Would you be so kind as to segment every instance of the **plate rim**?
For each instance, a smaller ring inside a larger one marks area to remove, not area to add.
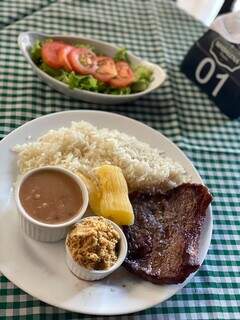
[[[143,307],[139,306],[138,308],[134,307],[133,310],[120,312],[87,312],[65,307],[55,302],[53,303],[48,301],[43,297],[38,296],[34,296],[28,289],[24,288],[24,285],[15,280],[10,274],[10,276],[5,272],[0,271],[6,278],[16,286],[31,296],[45,303],[63,310],[89,315],[104,316],[113,316],[130,314],[142,311],[153,307],[167,300],[173,296],[189,283],[199,270],[203,263],[206,258],[211,243],[213,228],[213,223],[212,208],[211,203],[207,209],[209,213],[209,217],[210,219],[209,223],[210,231],[209,238],[207,242],[207,249],[200,266],[197,271],[189,275],[189,277],[182,283],[178,284],[178,287],[174,293],[170,292],[161,302],[149,304],[147,307]],[[0,148],[6,141],[9,137],[15,134],[24,127],[31,125],[36,122],[40,121],[44,118],[53,118],[57,115],[63,114],[86,113],[90,113],[94,114],[98,113],[108,115],[115,117],[124,118],[126,120],[141,126],[146,129],[158,134],[169,144],[173,147],[178,150],[192,168],[192,169],[198,177],[202,184],[204,184],[202,179],[200,175],[190,159],[187,156],[177,145],[162,133],[159,131],[142,122],[135,119],[118,113],[105,111],[88,109],[82,109],[78,110],[70,110],[55,112],[37,117],[24,123],[8,133],[0,142]]]

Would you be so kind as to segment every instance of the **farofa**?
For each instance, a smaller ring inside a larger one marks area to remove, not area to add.
[[[74,260],[80,265],[90,270],[106,270],[112,267],[117,260],[117,245],[120,240],[120,237],[118,233],[108,221],[101,217],[89,217],[77,224],[73,228],[69,233],[67,239],[67,245]]]
[[[166,189],[173,187],[187,181],[187,177],[182,166],[162,154],[162,152],[155,148],[151,148],[149,145],[138,140],[134,137],[118,131],[104,128],[98,129],[89,123],[84,121],[72,122],[71,126],[67,128],[64,127],[56,130],[51,130],[42,136],[35,142],[15,146],[14,149],[18,154],[18,165],[20,173],[24,173],[32,169],[48,165],[55,165],[64,167],[75,173],[81,173],[90,178],[92,170],[96,167],[106,164],[118,165],[122,170],[129,187],[130,191],[136,189],[154,185],[161,185]]]

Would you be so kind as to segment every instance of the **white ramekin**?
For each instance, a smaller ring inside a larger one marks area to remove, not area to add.
[[[60,167],[54,166],[46,166],[44,167],[38,168],[30,171],[26,174],[21,177],[19,181],[17,181],[15,191],[15,198],[20,220],[20,225],[22,230],[30,237],[36,240],[46,242],[55,242],[65,238],[69,230],[70,226],[77,222],[84,214],[88,206],[88,193],[87,188],[83,181],[79,177],[68,170]],[[82,193],[83,203],[78,213],[72,219],[62,223],[58,224],[49,224],[38,221],[31,217],[26,211],[23,207],[20,200],[19,195],[20,188],[25,179],[35,172],[44,170],[48,169],[62,172],[66,174],[76,181],[80,188]]]
[[[121,266],[125,259],[127,254],[127,247],[128,249],[126,237],[120,227],[110,220],[106,219],[107,221],[111,223],[115,230],[119,233],[120,237],[120,241],[118,258],[115,264],[110,268],[106,270],[89,270],[82,266],[77,263],[73,258],[69,249],[67,245],[67,241],[68,237],[67,236],[65,244],[66,252],[66,259],[67,265],[71,272],[77,277],[83,280],[93,281],[102,279],[108,276],[109,275]],[[88,218],[84,218],[79,221],[79,223],[84,220]]]

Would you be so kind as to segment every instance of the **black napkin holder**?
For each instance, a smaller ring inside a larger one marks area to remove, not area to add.
[[[232,119],[238,118],[240,115],[240,46],[230,43],[220,35],[214,31],[208,30],[191,48],[185,57],[181,65],[181,70],[188,78],[196,83],[204,92],[208,94],[209,98],[214,101],[221,111],[226,115]]]

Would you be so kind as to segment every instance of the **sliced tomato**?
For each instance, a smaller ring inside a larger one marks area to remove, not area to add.
[[[41,53],[43,61],[49,66],[53,68],[57,69],[62,67],[61,61],[59,60],[59,56],[58,54],[60,50],[61,49],[66,46],[65,44],[59,41],[48,41],[50,42],[45,42],[42,47]]]
[[[65,45],[65,47],[63,47],[59,50],[58,57],[59,57],[59,61],[64,69],[68,71],[72,71],[73,69],[69,61],[68,56],[70,52],[74,49],[74,47],[69,45]]]
[[[97,58],[95,54],[90,50],[86,48],[75,48],[69,53],[68,58],[71,65],[73,69],[76,73],[85,74],[94,74],[97,68]]]
[[[126,87],[133,83],[134,79],[134,75],[132,70],[128,63],[123,61],[118,61],[120,62],[116,62],[117,76],[111,79],[109,82],[110,85],[115,88],[121,88]]]
[[[97,59],[97,69],[94,75],[95,78],[104,82],[107,82],[113,78],[117,76],[117,71],[114,60],[112,58],[105,56],[98,56]]]

